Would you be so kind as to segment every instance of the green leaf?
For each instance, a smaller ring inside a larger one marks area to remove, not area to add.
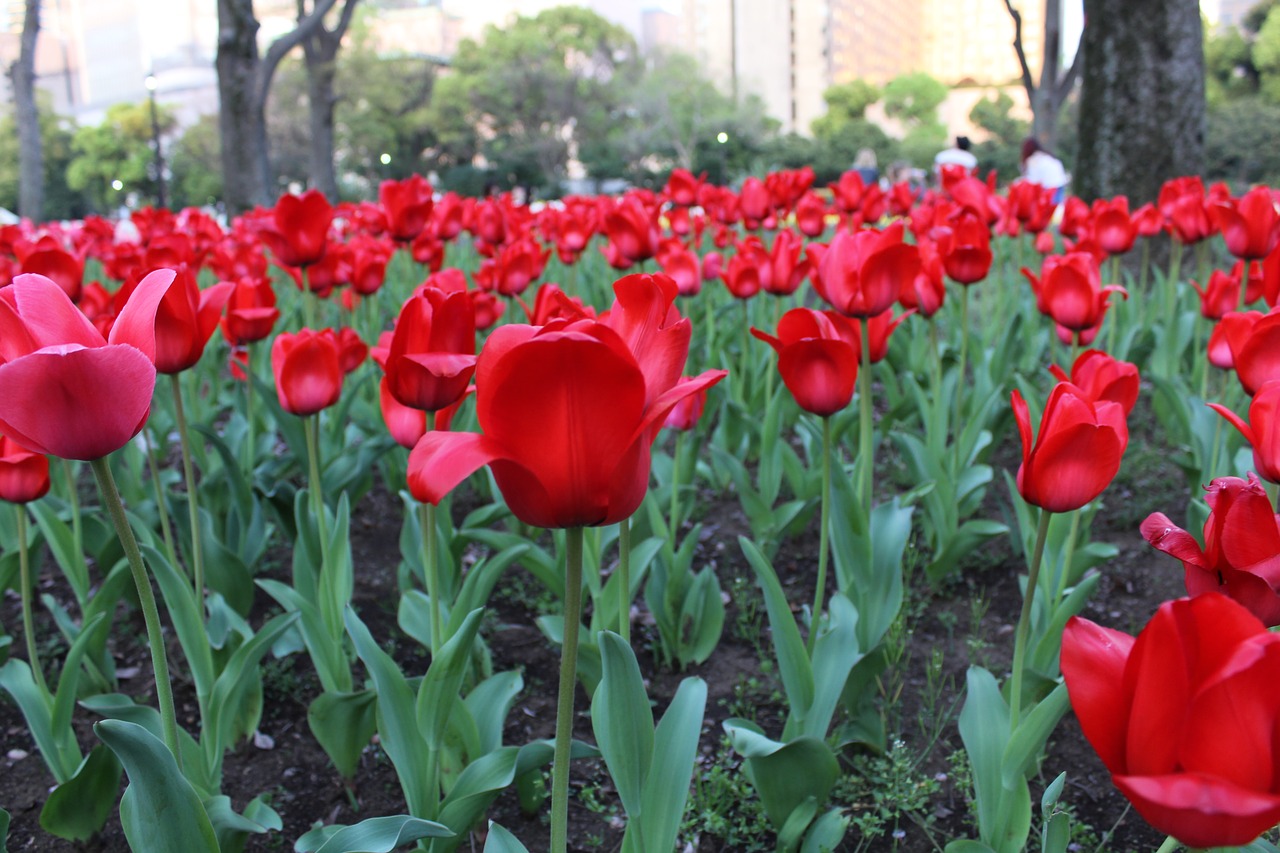
[[[94,730],[119,759],[128,775],[130,783],[121,800],[120,819],[131,849],[135,853],[219,853],[218,842],[208,816],[195,791],[183,775],[165,745],[141,726],[119,720],[104,720],[94,725]]]
[[[204,613],[196,599],[189,580],[178,572],[161,552],[150,546],[143,545],[141,549],[160,587],[166,607],[172,621],[194,682],[199,702],[203,709],[216,677],[211,653],[204,627]]]
[[[0,853],[8,853],[7,842],[8,832],[10,824],[10,815],[4,808],[0,807]]]
[[[495,674],[478,685],[469,693],[464,702],[475,724],[479,741],[480,754],[486,754],[500,747],[506,717],[523,687],[523,679],[517,671],[508,671]]]
[[[688,798],[706,704],[707,685],[700,677],[683,679],[653,735],[653,758],[644,785],[643,797],[644,811],[642,817],[644,850],[673,850]]]
[[[55,779],[60,782],[70,778],[74,771],[73,761],[79,759],[78,750],[74,760],[66,755],[69,746],[74,746],[74,737],[69,745],[66,731],[56,731],[52,725],[52,697],[36,684],[30,668],[25,660],[15,658],[8,660],[0,670],[0,687],[9,693],[22,712],[36,745]]]
[[[279,814],[258,797],[249,803],[243,815],[235,812],[229,797],[217,794],[205,801],[204,805],[218,840],[221,853],[242,853],[250,835],[280,831],[283,825]]]
[[[300,853],[389,853],[399,847],[423,838],[447,837],[453,834],[448,828],[438,823],[403,815],[370,818],[354,825],[335,828],[331,826],[309,831],[296,841],[294,850]]]
[[[528,853],[527,848],[510,832],[496,823],[490,822],[488,835],[482,853]]]
[[[784,744],[770,740],[753,723],[731,718],[722,724],[734,749],[747,760],[753,782],[759,794],[767,816],[775,828],[782,829],[793,810],[809,799],[819,805],[826,800],[839,775],[839,765],[829,746],[822,740],[810,737],[798,737]]]
[[[471,650],[484,609],[478,608],[469,613],[458,632],[448,639],[433,659],[419,688],[416,704],[416,716],[418,729],[430,749],[438,750],[442,749],[452,709],[458,703],[462,680],[466,672]]]
[[[1065,684],[1059,684],[1052,692],[1020,720],[1018,727],[1009,740],[1002,759],[1002,784],[1007,788],[1012,789],[1016,781],[1025,779],[1039,759],[1047,741],[1060,719],[1071,706]]]
[[[307,718],[310,729],[344,779],[351,779],[355,774],[361,753],[377,730],[376,713],[376,693],[370,689],[351,693],[322,692],[308,707]]]
[[[99,831],[114,807],[122,767],[112,751],[99,743],[93,748],[72,777],[58,786],[51,792],[40,813],[39,821],[42,828],[56,836],[73,841],[86,841]]]
[[[234,652],[215,682],[208,703],[208,718],[205,722],[206,729],[202,736],[203,745],[209,757],[218,756],[235,745],[237,721],[241,719],[240,709],[254,686],[260,687],[261,679],[258,663],[278,637],[299,618],[297,613],[283,613],[275,616],[260,628],[254,636]]]
[[[791,714],[802,724],[813,703],[815,690],[813,671],[801,636],[781,585],[771,564],[750,539],[739,537],[739,544],[756,574],[763,592],[775,651]]]
[[[82,604],[89,600],[90,579],[85,573],[86,566],[83,555],[76,553],[72,529],[67,523],[63,522],[48,500],[34,501],[27,505],[32,515],[35,519],[59,567],[63,572],[72,588],[78,602]]]
[[[833,853],[843,839],[851,818],[841,810],[832,808],[812,823],[800,848],[800,853]]]
[[[812,666],[815,694],[812,705],[795,733],[824,739],[851,672],[863,656],[856,637],[858,614],[849,601],[841,592],[832,595],[829,605],[830,618],[820,631],[814,646]],[[791,734],[789,728],[784,730],[787,736]]]
[[[643,814],[643,793],[653,754],[654,726],[652,713],[638,664],[632,651],[619,635],[603,630],[598,635],[603,674],[591,703],[591,718],[596,739],[630,821],[638,820]]]
[[[944,853],[995,853],[995,851],[988,845],[979,841],[968,839],[959,839],[949,842],[945,848]]]

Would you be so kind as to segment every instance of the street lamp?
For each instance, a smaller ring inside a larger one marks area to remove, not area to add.
[[[719,144],[720,160],[720,171],[722,184],[728,185],[727,166],[727,143],[729,139],[729,135],[726,131],[721,131],[717,134],[716,139]]]
[[[166,194],[165,167],[161,143],[156,97],[158,82],[154,74],[148,74],[144,82],[148,93],[154,157],[154,163],[158,184],[157,198],[158,206],[162,208],[167,207]]]

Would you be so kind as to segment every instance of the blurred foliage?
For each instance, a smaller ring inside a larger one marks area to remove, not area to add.
[[[203,115],[193,124],[169,147],[167,158],[171,177],[169,187],[170,204],[175,208],[212,205],[220,199],[222,192],[222,179],[218,117],[214,115]]]
[[[987,132],[988,138],[974,145],[973,152],[978,159],[980,176],[995,169],[1001,181],[1011,181],[1020,174],[1020,144],[1030,131],[1030,123],[1011,114],[1015,102],[1006,92],[1001,91],[994,98],[983,98],[976,103],[969,114],[969,118],[974,124]]]
[[[119,207],[127,199],[135,198],[140,203],[152,203],[157,198],[159,184],[156,169],[150,106],[148,102],[135,104],[123,103],[110,106],[101,125],[79,127],[71,139],[72,158],[66,169],[67,187],[85,194],[93,209],[99,212],[108,212]],[[177,126],[173,110],[165,104],[157,104],[157,121],[162,139],[172,134]],[[124,187],[117,192],[112,185],[117,179]]]
[[[69,187],[67,181],[67,170],[72,158],[72,140],[75,130],[70,120],[53,112],[49,94],[37,88],[36,94],[43,152],[44,180],[44,216],[52,220],[81,218],[89,211],[88,201],[82,193]],[[17,211],[19,175],[17,126],[11,103],[6,103],[0,113],[0,206],[12,211]]]

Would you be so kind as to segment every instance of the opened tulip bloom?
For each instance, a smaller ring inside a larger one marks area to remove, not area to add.
[[[317,263],[324,257],[327,246],[327,237],[333,217],[333,210],[323,193],[313,189],[300,196],[287,194],[280,197],[273,209],[271,221],[263,225],[260,235],[281,264],[291,267],[304,267]]]
[[[105,339],[53,281],[41,275],[19,275],[10,286],[0,289],[0,431],[31,450],[70,459],[97,460],[120,448],[141,430],[149,414],[156,373],[155,319],[158,306],[175,275],[171,270],[157,270],[144,278],[120,313]]]
[[[1109,400],[1120,404],[1126,416],[1132,411],[1140,391],[1140,374],[1135,364],[1115,359],[1103,351],[1091,349],[1081,353],[1073,364],[1069,376],[1054,364],[1049,369],[1059,381],[1070,382],[1078,387],[1093,401]]]
[[[903,226],[899,224],[879,232],[872,230],[839,233],[825,249],[818,244],[809,244],[810,257],[818,264],[815,286],[826,301],[844,316],[868,318],[881,314],[897,300],[904,284],[913,280],[920,267],[918,251],[915,246],[903,242]]]
[[[427,286],[406,300],[398,318],[384,365],[390,392],[401,405],[427,412],[434,412],[451,405],[462,397],[475,370],[475,314],[467,292],[460,291],[446,292]]]
[[[1033,436],[1027,404],[1017,389],[1012,394],[1013,411],[1022,441],[1022,462],[1017,474],[1017,488],[1026,502],[1052,512],[1066,512],[1084,506],[1106,489],[1118,471],[1129,438],[1124,408],[1118,403],[1107,400],[1093,401],[1085,391],[1068,382],[1061,382],[1051,391],[1037,434]]]
[[[1275,686],[1280,677],[1280,635],[1272,633],[1241,605],[1216,593],[1164,603],[1136,638],[1074,616],[1065,626],[1060,662],[1071,702],[1084,734],[1112,776],[1113,783],[1150,825],[1192,848],[1246,845],[1280,821],[1280,703]]]
[[[787,312],[780,320],[776,337],[754,328],[750,331],[755,337],[769,344],[778,355],[778,369],[786,386],[802,409],[822,417],[827,417],[845,408],[852,398],[858,374],[860,351],[859,330],[855,323],[834,311],[822,312],[807,308],[796,308]]]
[[[1270,380],[1259,389],[1250,402],[1248,423],[1234,412],[1219,403],[1207,404],[1234,426],[1251,446],[1253,452],[1254,468],[1261,477],[1273,483],[1280,483],[1280,425],[1277,421],[1280,416],[1280,380]]]
[[[664,276],[629,276],[616,285],[619,296],[606,321],[554,321],[546,326],[506,325],[493,332],[479,357],[476,374],[478,420],[484,434],[428,432],[410,455],[408,482],[415,497],[434,504],[480,466],[489,465],[512,512],[527,524],[550,528],[607,525],[629,517],[638,507],[649,484],[650,446],[675,403],[722,379],[725,371],[710,371],[684,382],[679,379],[687,354],[691,326],[686,318],[671,322],[676,284]]]
[[[1260,620],[1269,626],[1280,625],[1280,528],[1271,502],[1256,475],[1250,473],[1248,480],[1235,477],[1216,478],[1209,486],[1205,497],[1211,509],[1203,531],[1205,545],[1201,547],[1193,535],[1177,526],[1164,513],[1152,513],[1141,525],[1142,535],[1153,547],[1180,560],[1184,565],[1186,592],[1193,596],[1220,591],[1245,606]]]

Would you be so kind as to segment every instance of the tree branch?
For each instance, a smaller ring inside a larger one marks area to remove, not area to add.
[[[254,98],[259,103],[265,103],[271,80],[278,65],[289,52],[312,34],[315,29],[321,25],[325,16],[336,4],[337,0],[317,0],[310,15],[299,21],[294,29],[273,41],[259,65],[254,88]]]
[[[1020,65],[1022,82],[1030,104],[1034,105],[1035,99],[1036,85],[1029,67],[1023,45],[1022,32],[1022,18],[1020,13],[1013,5],[1012,0],[1004,0],[1006,8],[1014,21],[1014,37],[1013,46]]]
[[[1083,32],[1082,32],[1071,64],[1067,71],[1054,85],[1055,102],[1062,103],[1070,92],[1081,75],[1083,66],[1082,58],[1083,54]]]

